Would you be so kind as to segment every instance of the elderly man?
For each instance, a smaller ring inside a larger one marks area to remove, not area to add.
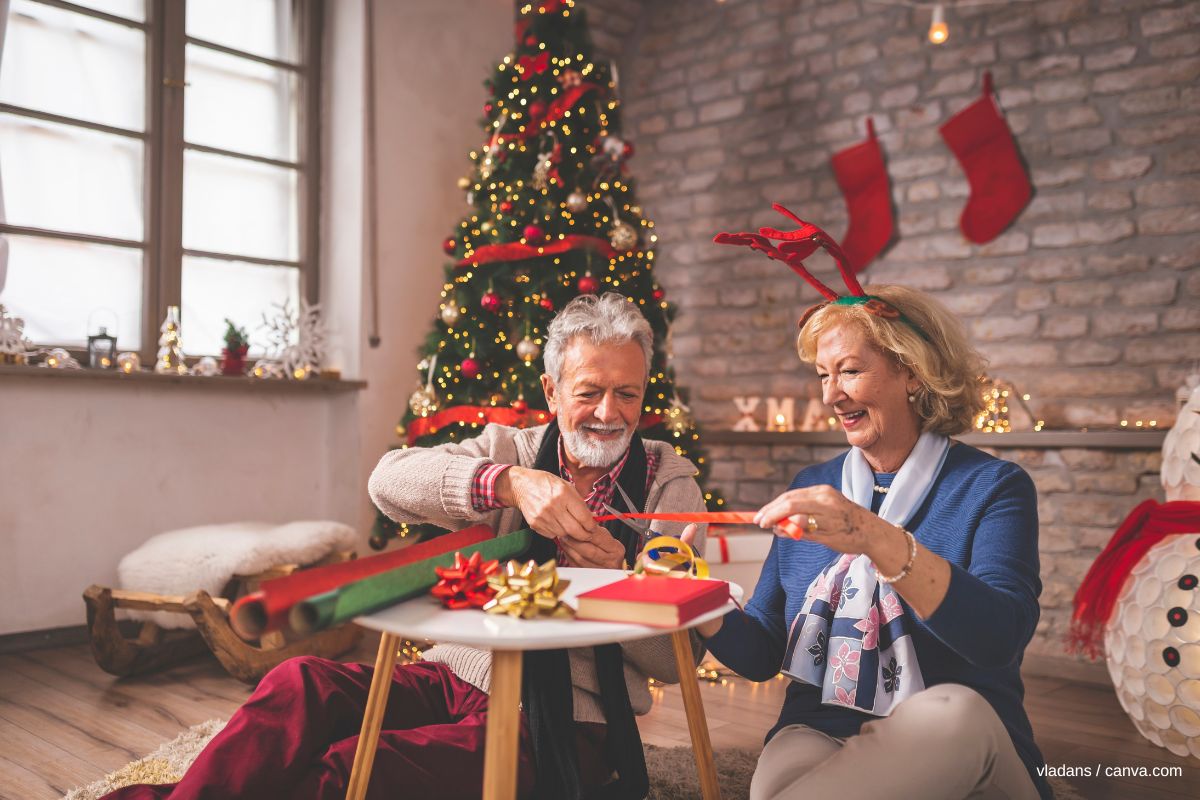
[[[596,524],[604,502],[622,508],[619,485],[638,508],[624,510],[700,511],[704,506],[693,465],[662,441],[643,441],[636,431],[651,362],[652,330],[635,306],[617,294],[579,297],[564,308],[549,327],[542,384],[554,422],[526,430],[490,425],[475,439],[436,447],[395,450],[384,457],[370,478],[369,491],[376,504],[393,519],[457,529],[484,521],[502,535],[526,526],[538,533],[529,558],[557,558],[561,565],[618,569],[632,560],[643,542],[622,523]],[[521,796],[573,799],[594,796],[603,784],[605,798],[643,798],[648,780],[634,716],[650,711],[647,677],[671,683],[679,679],[668,637],[617,645],[526,654],[518,785]],[[157,798],[344,798],[373,671],[371,666],[297,657],[274,669],[175,786],[134,786],[107,796],[121,800]],[[396,667],[367,798],[395,797],[477,798],[481,793],[491,654],[460,646],[438,645],[426,652],[423,662]],[[688,538],[702,546],[704,530],[688,531]],[[666,524],[663,533],[680,533]]]

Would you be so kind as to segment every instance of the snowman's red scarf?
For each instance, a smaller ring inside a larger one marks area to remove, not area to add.
[[[1074,598],[1074,611],[1067,643],[1068,651],[1082,653],[1095,660],[1102,654],[1104,630],[1126,579],[1134,567],[1149,550],[1168,535],[1200,532],[1200,501],[1176,501],[1160,504],[1151,498],[1138,505],[1126,518],[1086,574]]]

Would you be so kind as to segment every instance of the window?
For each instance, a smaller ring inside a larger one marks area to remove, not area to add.
[[[272,305],[317,299],[320,35],[321,0],[0,0],[9,9],[0,66],[0,236],[7,245],[7,269],[0,261],[0,301],[26,320],[26,334],[37,344],[81,347],[100,324],[116,333],[120,350],[140,350],[150,364],[167,305],[181,305],[184,350],[193,355],[218,354],[227,317],[253,332]]]

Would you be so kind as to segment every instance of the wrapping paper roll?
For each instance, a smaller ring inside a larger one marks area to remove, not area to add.
[[[444,553],[345,585],[324,593],[309,597],[293,606],[289,615],[290,626],[298,633],[307,635],[339,624],[427,592],[439,580],[434,568],[453,566],[456,551],[467,557],[478,551],[484,560],[506,560],[525,552],[532,542],[533,531],[525,529]]]
[[[309,597],[334,590],[340,586],[445,553],[450,553],[493,538],[495,534],[488,525],[477,525],[401,549],[373,556],[300,571],[284,577],[263,582],[258,591],[240,598],[233,606],[230,617],[234,630],[245,639],[255,639],[266,633],[286,627],[291,610],[295,604]]]

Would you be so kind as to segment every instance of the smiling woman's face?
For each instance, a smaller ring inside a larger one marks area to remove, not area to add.
[[[818,338],[815,364],[821,383],[823,401],[834,409],[846,432],[849,444],[861,448],[876,471],[894,471],[908,454],[920,433],[920,419],[907,397],[917,384],[913,376],[870,342],[864,332],[855,324],[843,324],[830,328]]]

